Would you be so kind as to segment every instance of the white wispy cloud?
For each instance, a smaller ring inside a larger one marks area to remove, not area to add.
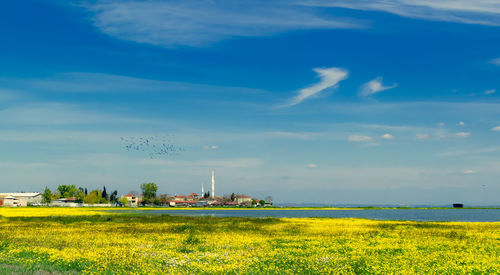
[[[472,134],[469,132],[459,132],[455,134],[456,136],[462,138],[466,138],[470,136]]]
[[[4,124],[21,125],[65,125],[88,124],[117,123],[144,123],[144,120],[134,118],[115,115],[84,109],[77,105],[61,103],[30,103],[8,107],[0,111],[0,122]]]
[[[338,83],[348,77],[348,71],[342,68],[337,68],[333,67],[331,68],[314,68],[313,70],[317,73],[320,78],[320,82],[311,86],[299,90],[297,95],[290,100],[285,104],[284,104],[279,107],[286,107],[296,105],[300,103],[304,100],[312,96],[319,94],[320,92],[329,88],[336,88]]]
[[[360,28],[362,24],[353,19],[326,17],[322,17],[314,13],[314,10],[305,8],[292,2],[274,1],[240,1],[236,2],[215,0],[209,1],[196,1],[192,0],[174,1],[162,1],[152,0],[148,1],[132,0],[128,1],[114,0],[99,0],[85,7],[93,14],[93,24],[105,34],[121,39],[167,47],[180,45],[201,46],[216,42],[230,37],[263,36],[292,30],[309,29]]]
[[[381,138],[387,140],[393,140],[394,138],[394,136],[388,133],[387,133],[383,135],[382,134]]]
[[[495,65],[500,66],[500,58],[495,58],[491,60],[490,59],[490,63]]]
[[[492,128],[492,131],[495,131],[500,132],[500,126],[495,126],[497,127]]]
[[[392,84],[394,85],[388,86],[384,86],[382,82],[382,77],[377,77],[377,78],[370,81],[361,86],[359,91],[359,95],[362,96],[367,96],[381,92],[385,90],[391,89],[397,87],[397,83]]]
[[[349,142],[364,142],[373,141],[373,138],[369,136],[359,135],[352,135],[347,138]]]
[[[471,175],[476,173],[476,171],[469,169],[466,170],[462,172],[467,175]]]
[[[44,78],[2,79],[3,84],[7,87],[19,87],[24,90],[29,91],[57,92],[66,93],[115,93],[138,92],[181,92],[185,93],[190,92],[232,93],[237,92],[252,94],[261,94],[266,92],[262,90],[241,87],[219,86],[184,82],[157,80],[120,75],[84,72],[65,72],[52,75]],[[15,93],[11,90],[3,89],[11,95]]]
[[[208,146],[204,146],[203,149],[206,150],[216,150],[220,148],[216,145],[206,145]]]
[[[460,126],[464,126],[467,124],[465,122],[461,121],[460,122],[459,121],[457,125]]]
[[[484,93],[485,95],[489,95],[494,94],[496,93],[496,89],[487,89],[489,90],[485,90]]]
[[[473,1],[467,0],[445,0],[441,1],[427,0],[310,0],[305,2],[306,5],[326,7],[335,7],[359,10],[380,11],[391,13],[401,16],[420,19],[453,22],[472,24],[492,25],[496,26],[500,26],[500,2],[493,0],[477,0]]]
[[[306,166],[309,168],[313,169],[318,167],[318,165],[313,163],[310,163]]]

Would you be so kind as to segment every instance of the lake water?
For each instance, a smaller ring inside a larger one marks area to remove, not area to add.
[[[361,210],[322,210],[318,209],[310,210],[281,210],[235,209],[228,210],[220,209],[179,209],[171,210],[167,209],[149,210],[139,210],[131,210],[130,213],[159,214],[190,216],[236,217],[265,217],[288,218],[311,217],[350,218],[360,218],[380,220],[399,220],[422,221],[450,221],[473,222],[493,222],[500,221],[500,209],[383,209]],[[125,211],[118,211],[122,213]]]

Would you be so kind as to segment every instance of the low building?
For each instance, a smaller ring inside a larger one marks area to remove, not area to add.
[[[11,207],[16,207],[20,206],[20,201],[16,198],[10,195],[0,195],[0,206]]]
[[[215,200],[207,200],[207,204],[210,206],[222,206],[222,202]]]
[[[177,201],[179,200],[175,200],[168,203],[170,204],[168,205],[173,206],[185,206],[197,206],[198,201],[193,201],[183,200]]]
[[[173,199],[175,200],[173,201],[179,202],[183,201],[187,201],[191,199],[193,199],[188,197],[189,196],[179,195],[175,195]]]
[[[78,207],[83,206],[83,204],[78,202],[76,198],[72,197],[73,198],[62,198],[54,200],[50,203],[50,206],[54,206],[69,207]]]
[[[236,198],[236,202],[239,204],[245,204],[250,203],[252,202],[252,198],[250,196],[244,195],[237,195]]]
[[[127,201],[127,204],[124,206],[129,206],[134,207],[138,205],[139,199],[136,195],[130,194],[126,194],[128,195],[124,195],[120,198],[128,200]]]
[[[208,205],[207,201],[197,201],[196,206],[199,207],[204,207],[208,206]]]
[[[19,201],[19,206],[38,205],[40,205],[42,200],[42,194],[37,192],[32,192],[34,193],[0,193],[0,196],[11,196],[15,198]]]
[[[236,201],[228,201],[230,202],[226,202],[225,201],[224,206],[237,206],[240,204]]]

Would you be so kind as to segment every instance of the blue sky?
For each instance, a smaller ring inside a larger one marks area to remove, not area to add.
[[[478,205],[497,205],[500,192],[500,4],[488,0],[408,1],[197,1],[21,1],[2,2],[0,10],[0,187],[5,191],[41,191],[44,187],[70,183],[91,188],[118,189],[122,194],[135,189],[143,182],[156,181],[162,193],[177,194],[199,191],[202,183],[208,184],[211,168],[217,169],[217,194],[236,192],[260,196],[272,195],[277,202],[299,202],[373,204],[447,204],[455,202]],[[151,158],[143,152],[126,151],[120,137],[135,138],[160,136],[185,150],[176,154]]]

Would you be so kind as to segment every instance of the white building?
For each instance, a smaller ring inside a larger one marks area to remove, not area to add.
[[[16,207],[21,206],[18,204],[20,204],[19,200],[12,196],[8,195],[0,195],[0,206],[11,207]]]
[[[133,207],[138,206],[139,199],[136,195],[130,194],[126,194],[128,195],[121,196],[121,199],[125,199],[127,200],[127,204],[124,206],[131,206]]]
[[[240,204],[250,203],[252,202],[252,198],[250,196],[244,195],[237,195],[236,198],[237,203]]]
[[[76,198],[61,198],[59,199],[53,200],[49,205],[49,206],[53,206],[70,207],[79,207],[84,205],[82,203],[78,203],[76,202]]]
[[[34,192],[36,193],[0,193],[0,197],[3,196],[11,196],[18,200],[19,201],[19,205],[17,206],[39,205],[41,204],[42,198],[42,194],[40,193]]]

